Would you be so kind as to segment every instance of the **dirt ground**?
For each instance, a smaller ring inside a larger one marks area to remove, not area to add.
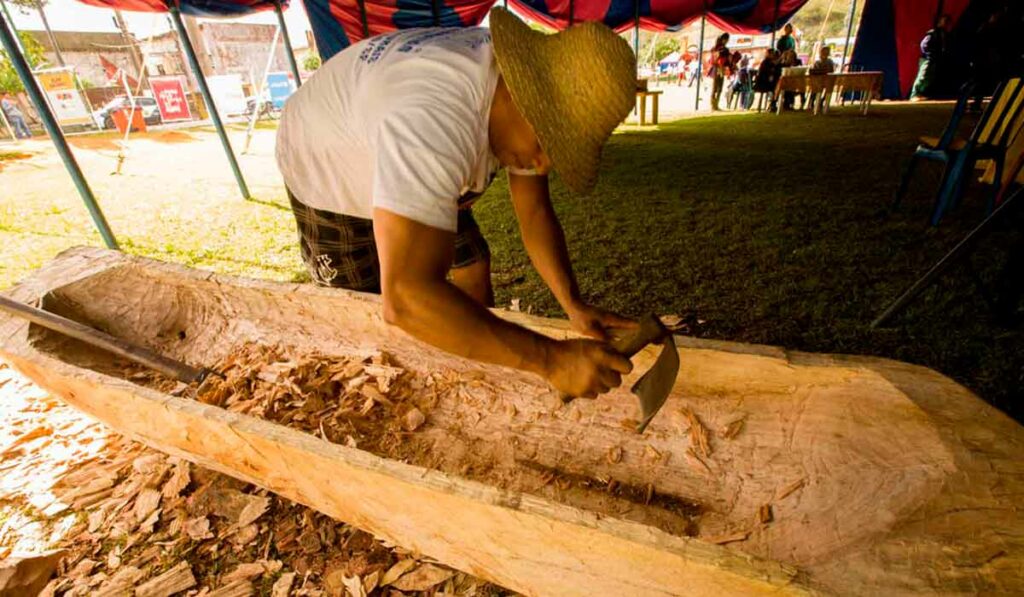
[[[112,174],[117,167],[121,139],[110,133],[69,137],[73,152],[123,250],[198,267],[275,279],[291,279],[301,271],[291,215],[285,206],[284,188],[273,158],[274,129],[257,128],[248,153],[241,154],[246,132],[238,126],[229,133],[252,196],[250,201],[243,200],[217,137],[209,128],[161,131],[131,136],[121,174]],[[0,179],[0,289],[13,284],[66,248],[81,244],[101,245],[101,238],[50,140],[38,137],[18,144],[0,143],[0,151],[30,154],[27,158],[4,161]]]

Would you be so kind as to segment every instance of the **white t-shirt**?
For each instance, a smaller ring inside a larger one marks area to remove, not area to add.
[[[456,231],[459,197],[485,190],[499,164],[489,146],[488,129],[489,114],[498,78],[489,30],[481,28],[433,28],[404,30],[373,37],[349,47],[325,63],[285,104],[277,136],[276,157],[287,187],[300,202],[314,208],[370,219],[375,206],[441,230]]]

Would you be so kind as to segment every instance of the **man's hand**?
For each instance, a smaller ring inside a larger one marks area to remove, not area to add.
[[[633,330],[639,326],[636,322],[600,308],[582,303],[578,303],[568,308],[567,313],[571,324],[575,330],[590,337],[606,342],[611,339],[610,329]]]
[[[621,375],[631,372],[632,368],[630,360],[617,353],[604,343],[583,339],[560,341],[552,346],[548,365],[547,378],[556,389],[572,397],[593,398],[621,385]]]

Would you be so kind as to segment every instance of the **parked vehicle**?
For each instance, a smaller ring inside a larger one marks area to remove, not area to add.
[[[114,111],[121,109],[130,110],[131,106],[127,96],[118,96],[97,110],[93,112],[93,120],[100,129],[115,128],[112,115]],[[146,124],[150,126],[161,124],[162,120],[160,114],[158,105],[155,99],[150,97],[139,96],[134,98],[136,109],[141,111]]]

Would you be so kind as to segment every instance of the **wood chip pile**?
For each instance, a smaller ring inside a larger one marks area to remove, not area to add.
[[[39,547],[63,549],[56,577],[44,588],[43,595],[133,595],[150,597],[176,595],[219,597],[252,595],[295,596],[434,595],[503,595],[509,592],[394,546],[385,545],[368,534],[248,484],[158,452],[112,434],[96,433],[104,428],[48,397],[45,409],[29,407],[15,417],[26,430],[5,448],[0,464],[5,470],[28,476],[62,451],[45,450],[57,443],[75,445],[75,436],[63,437],[64,428],[81,436],[82,430],[67,424],[56,430],[33,423],[26,418],[66,416],[91,430],[90,445],[106,444],[86,460],[77,454],[52,483],[52,504],[41,509],[31,505],[39,500],[12,489],[0,495],[0,512],[27,511],[50,529],[67,520],[67,527],[54,542]],[[368,357],[367,365],[378,374],[371,384],[383,393],[392,391],[401,373],[382,355]],[[282,396],[273,413],[333,429],[323,418]],[[25,547],[13,525],[0,525],[0,558]],[[132,371],[127,374],[137,380],[174,386],[146,372]],[[345,437],[362,437],[357,430],[344,428]],[[237,398],[231,404],[243,409]]]

